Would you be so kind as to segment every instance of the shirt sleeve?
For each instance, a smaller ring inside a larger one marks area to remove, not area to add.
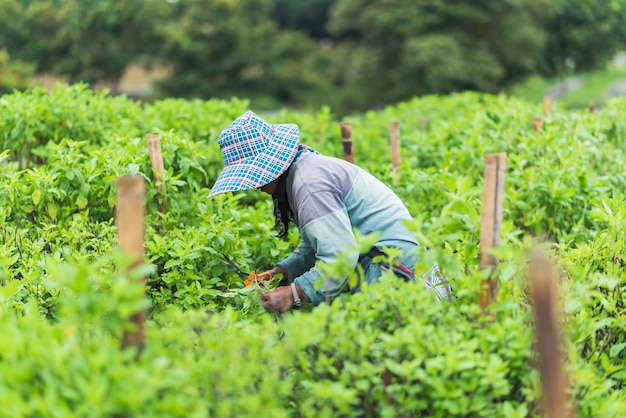
[[[301,238],[301,241],[297,248],[287,257],[276,264],[284,269],[287,277],[292,279],[301,275],[310,269],[315,265],[315,252],[307,240]]]
[[[311,195],[304,204],[316,205],[316,200],[327,203],[331,200],[335,200],[343,208],[311,220],[301,229],[302,239],[308,241],[310,247],[314,253],[315,263],[310,269],[295,277],[295,282],[302,290],[311,302],[316,305],[321,303],[327,298],[334,298],[343,290],[347,283],[347,277],[325,278],[319,263],[331,263],[337,260],[338,254],[344,254],[346,263],[345,267],[349,269],[354,270],[358,261],[358,252],[356,240],[352,230],[352,226],[343,202],[333,192],[319,192]]]

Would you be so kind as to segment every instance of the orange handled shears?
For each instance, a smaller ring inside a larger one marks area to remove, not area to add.
[[[258,274],[250,272],[245,272],[238,267],[228,256],[222,253],[224,259],[220,261],[222,261],[226,264],[241,277],[244,281],[244,285],[247,286],[263,281],[268,281],[273,278],[273,274],[269,273]]]

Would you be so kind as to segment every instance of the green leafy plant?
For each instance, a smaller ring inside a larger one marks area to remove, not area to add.
[[[438,302],[422,286],[399,283],[390,275],[354,296],[341,295],[333,303],[277,317],[263,312],[259,295],[276,285],[247,287],[220,259],[224,252],[248,271],[264,271],[290,252],[300,240],[296,227],[284,241],[276,238],[271,198],[257,191],[207,197],[223,165],[216,140],[221,130],[248,107],[248,101],[163,100],[142,106],[123,97],[111,97],[79,85],[4,95],[0,100],[0,329],[0,416],[342,416],[539,416],[540,388],[533,342],[531,304],[526,287],[526,251],[543,241],[560,265],[561,280],[559,308],[572,397],[578,416],[626,416],[624,311],[626,203],[620,193],[626,186],[624,141],[625,133],[624,98],[608,103],[604,112],[591,115],[557,109],[545,117],[543,130],[532,130],[530,121],[540,113],[539,106],[509,98],[469,93],[443,97],[429,96],[346,119],[353,125],[357,164],[390,185],[394,177],[389,156],[388,122],[399,120],[402,134],[402,171],[393,187],[415,218],[406,224],[419,240],[418,276],[437,262],[454,289],[451,301]],[[499,294],[485,319],[476,302],[482,273],[479,266],[483,155],[502,151],[508,153],[501,244],[493,253],[498,259]],[[145,268],[126,276],[117,248],[115,179],[125,174],[140,174],[147,183],[146,206]],[[330,156],[341,156],[339,129],[331,109],[323,106],[318,112],[302,114],[284,111],[267,117],[274,122],[294,122],[300,126],[302,142]],[[132,352],[118,348],[130,313],[148,305],[148,345],[135,363]],[[161,133],[168,213],[160,213],[145,137],[146,132]],[[341,255],[336,264],[326,266],[330,277],[350,275]],[[146,278],[146,289],[136,283],[139,274]],[[363,250],[372,243],[359,235]]]

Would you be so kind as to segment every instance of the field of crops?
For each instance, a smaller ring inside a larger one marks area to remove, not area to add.
[[[165,100],[143,105],[76,85],[47,91],[37,89],[0,98],[0,417],[135,416],[230,417],[347,417],[360,415],[390,417],[521,417],[541,415],[541,388],[533,346],[533,315],[526,283],[526,251],[540,241],[550,243],[561,273],[559,309],[571,398],[578,417],[626,417],[626,276],[624,265],[626,258],[626,100],[614,100],[598,114],[558,110],[544,115],[543,107],[511,98],[467,93],[445,97],[427,97],[351,118],[357,164],[389,183],[416,218],[410,226],[422,244],[417,270],[425,273],[436,259],[455,288],[453,301],[437,302],[420,285],[380,283],[365,292],[280,317],[262,311],[258,286],[247,287],[218,257],[225,252],[250,271],[270,268],[299,242],[296,230],[285,241],[275,238],[271,199],[257,191],[206,198],[223,165],[216,141],[219,131],[248,108],[246,100],[218,101]],[[481,273],[479,266],[483,155],[494,152],[508,153],[497,302],[488,307],[492,315],[482,316],[477,301]],[[114,214],[116,177],[140,172],[147,180],[146,266],[127,277],[123,267],[130,262],[118,252]],[[278,113],[267,117],[273,122],[298,122],[304,143],[327,155],[342,156],[339,122],[327,107],[313,114]],[[168,213],[159,212],[145,134],[161,132],[166,179]],[[131,314],[148,305],[147,344],[138,359],[132,349],[120,350],[120,339]],[[402,135],[402,172],[395,186],[390,159],[388,131],[390,121],[399,121]],[[531,121],[543,117],[543,129],[532,130]],[[147,276],[147,290],[134,279],[140,274]]]

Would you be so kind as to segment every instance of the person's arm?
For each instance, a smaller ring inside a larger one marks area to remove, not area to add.
[[[317,305],[323,302],[328,298],[333,298],[340,294],[347,283],[347,277],[326,278],[321,269],[320,263],[331,263],[337,260],[339,254],[345,254],[349,269],[354,269],[358,261],[358,251],[350,220],[342,200],[336,193],[323,191],[309,195],[302,205],[307,209],[306,215],[308,219],[301,229],[302,241],[307,242],[315,258],[315,263],[306,271],[296,277],[294,281],[297,291],[301,298]],[[290,286],[280,286],[269,293],[262,294],[263,306],[268,310],[280,313],[285,312],[293,307],[294,299]],[[306,217],[300,216],[300,220]]]
[[[333,298],[340,294],[347,283],[347,277],[327,278],[322,272],[320,263],[331,263],[337,260],[338,254],[347,254],[347,260],[350,265],[346,266],[349,270],[354,270],[358,261],[358,254],[357,243],[345,207],[341,209],[313,220],[303,227],[301,231],[303,238],[310,242],[315,254],[316,261],[314,266],[294,279],[294,281],[309,301],[316,305],[323,302],[327,298]],[[314,198],[323,199],[327,197],[320,193]],[[321,287],[316,285],[321,281]]]
[[[292,279],[301,275],[313,267],[315,263],[315,253],[313,249],[303,237],[301,241],[295,250],[289,256],[277,263],[275,268],[279,268],[282,269],[284,274],[290,279]]]
[[[352,231],[350,222],[344,207],[344,209],[319,218],[307,225],[302,231],[315,245],[316,256],[318,261],[312,268],[295,278],[296,291],[301,299],[317,305],[325,301],[326,297],[334,298],[342,291],[347,282],[347,278],[331,279],[323,276],[319,262],[332,262],[336,260],[338,254],[343,253],[348,255],[349,268],[354,269],[358,260],[358,252],[356,248],[356,241]],[[290,286],[280,286],[272,291],[261,295],[265,309],[278,313],[283,313],[291,309],[294,304],[294,296]],[[321,287],[317,286],[319,280]]]

